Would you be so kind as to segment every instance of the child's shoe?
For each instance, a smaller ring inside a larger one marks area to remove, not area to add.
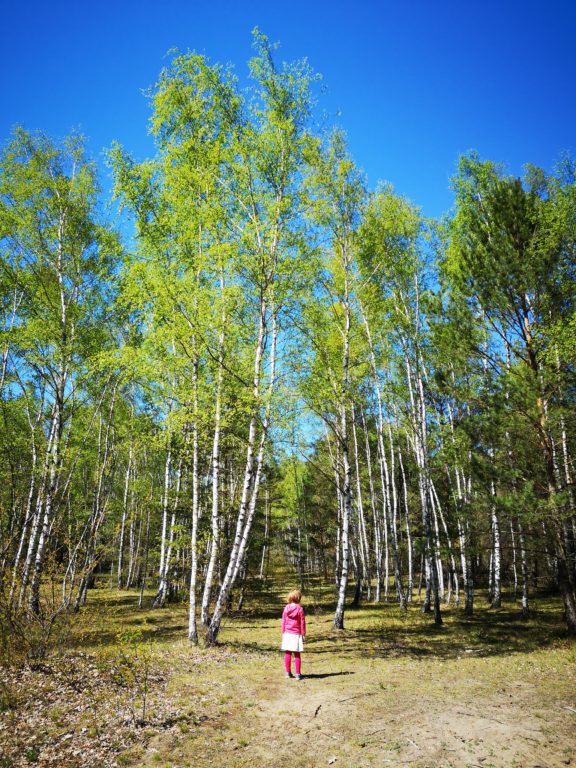
[[[295,677],[296,680],[302,680],[302,675],[300,674],[296,674]]]
[[[285,673],[285,678],[287,678],[288,679],[293,677],[292,672],[288,673],[289,672]]]

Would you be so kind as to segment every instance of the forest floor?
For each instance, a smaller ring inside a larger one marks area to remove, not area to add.
[[[158,766],[165,768],[234,768],[238,766],[286,768],[389,766],[476,768],[576,766],[576,644],[566,638],[558,600],[544,595],[533,601],[533,617],[524,621],[512,601],[496,611],[479,604],[472,619],[453,608],[444,610],[444,625],[437,629],[415,604],[404,616],[393,602],[347,610],[345,631],[332,630],[332,605],[320,588],[306,590],[303,602],[308,622],[302,680],[285,679],[279,644],[279,618],[283,602],[273,583],[256,583],[243,611],[227,617],[217,648],[192,647],[186,640],[187,612],[183,603],[160,610],[137,610],[135,595],[97,590],[63,642],[63,648],[44,662],[18,671],[6,666],[0,670],[0,768],[67,766],[74,768]]]

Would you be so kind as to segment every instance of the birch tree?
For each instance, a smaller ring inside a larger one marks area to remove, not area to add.
[[[406,201],[395,195],[391,189],[384,187],[370,200],[359,235],[362,273],[366,282],[379,287],[378,304],[385,311],[373,323],[379,334],[389,336],[395,349],[399,367],[397,373],[403,369],[410,416],[410,436],[417,468],[426,561],[426,573],[430,575],[427,594],[432,593],[435,623],[441,623],[440,605],[441,567],[439,561],[438,537],[434,532],[435,508],[430,462],[429,416],[427,402],[426,317],[423,304],[426,287],[421,253],[423,225],[417,211]],[[399,568],[395,567],[399,598],[402,603]],[[378,389],[378,374],[372,353],[372,367]],[[397,559],[397,531],[394,527],[395,559]],[[372,335],[366,318],[367,335]],[[424,603],[424,610],[429,608],[427,599]],[[388,326],[381,321],[386,317]]]
[[[312,158],[310,176],[308,182],[313,208],[314,221],[326,235],[328,244],[319,278],[321,289],[307,309],[307,336],[312,348],[312,372],[308,376],[306,391],[309,404],[323,419],[336,440],[334,460],[338,506],[341,511],[339,538],[338,596],[334,619],[334,628],[344,629],[345,602],[349,576],[351,549],[350,537],[353,507],[352,472],[353,453],[351,424],[353,401],[352,394],[354,383],[351,376],[351,366],[358,363],[353,337],[357,336],[354,303],[354,238],[365,193],[363,180],[348,155],[343,135],[339,132],[334,132],[326,149],[319,146]]]
[[[40,609],[41,585],[52,536],[68,484],[63,450],[69,443],[78,394],[88,373],[91,359],[98,347],[104,347],[111,341],[102,318],[107,294],[105,280],[121,251],[117,238],[97,220],[96,205],[98,189],[94,165],[86,159],[81,137],[71,136],[59,146],[46,137],[19,129],[3,153],[0,169],[1,228],[2,260],[5,274],[14,288],[15,301],[19,301],[17,334],[13,346],[13,365],[18,368],[18,379],[24,395],[41,401],[32,449],[34,478],[31,482],[29,499],[35,501],[22,526],[24,547],[19,548],[20,577],[19,603],[23,604],[28,595],[28,608],[36,614]]]
[[[284,308],[298,273],[300,198],[297,184],[308,136],[312,75],[305,62],[277,67],[269,41],[256,30],[254,38],[256,53],[250,64],[256,95],[249,101],[239,89],[232,73],[195,54],[176,56],[153,91],[153,129],[161,152],[154,162],[137,165],[117,147],[112,152],[121,196],[136,214],[142,245],[158,278],[153,289],[156,318],[171,317],[169,324],[176,351],[173,363],[181,366],[188,389],[187,403],[193,445],[192,498],[193,514],[189,636],[195,642],[199,461],[206,462],[197,452],[206,435],[206,417],[199,423],[199,403],[206,403],[212,418],[211,462],[212,484],[212,517],[210,553],[201,613],[209,641],[215,643],[228,599],[244,561],[257,506],[274,393],[277,341]],[[233,398],[238,430],[245,429],[245,460],[234,534],[227,563],[211,617],[209,608],[220,530],[218,490],[222,418],[227,416],[224,396]],[[138,262],[134,267],[139,280],[149,282],[150,269],[144,275]]]

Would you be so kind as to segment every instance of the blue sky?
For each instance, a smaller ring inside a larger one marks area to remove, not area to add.
[[[154,152],[147,132],[149,112],[142,90],[154,83],[170,48],[197,50],[222,63],[233,62],[240,77],[245,77],[251,50],[251,29],[256,25],[274,41],[280,41],[279,59],[308,58],[313,68],[322,74],[327,91],[319,102],[327,123],[339,123],[347,132],[353,157],[366,173],[371,187],[386,179],[431,216],[439,216],[451,206],[449,183],[460,153],[475,148],[482,156],[506,163],[515,174],[529,161],[550,170],[564,149],[576,156],[576,2],[482,1],[390,0],[255,2],[225,0],[105,1],[93,4],[55,0],[51,2],[5,2],[2,13],[4,32],[0,49],[0,139],[3,143],[16,123],[60,137],[77,127],[88,137],[90,153],[101,161],[103,151],[115,138],[140,159]]]

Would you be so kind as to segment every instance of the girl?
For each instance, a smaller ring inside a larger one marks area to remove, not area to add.
[[[295,678],[301,681],[301,653],[303,650],[303,639],[306,633],[306,627],[304,611],[300,604],[302,596],[300,590],[292,590],[287,597],[287,604],[283,610],[282,621],[282,642],[281,649],[285,651],[285,669],[287,678],[292,678],[291,665],[292,652],[295,658]]]

